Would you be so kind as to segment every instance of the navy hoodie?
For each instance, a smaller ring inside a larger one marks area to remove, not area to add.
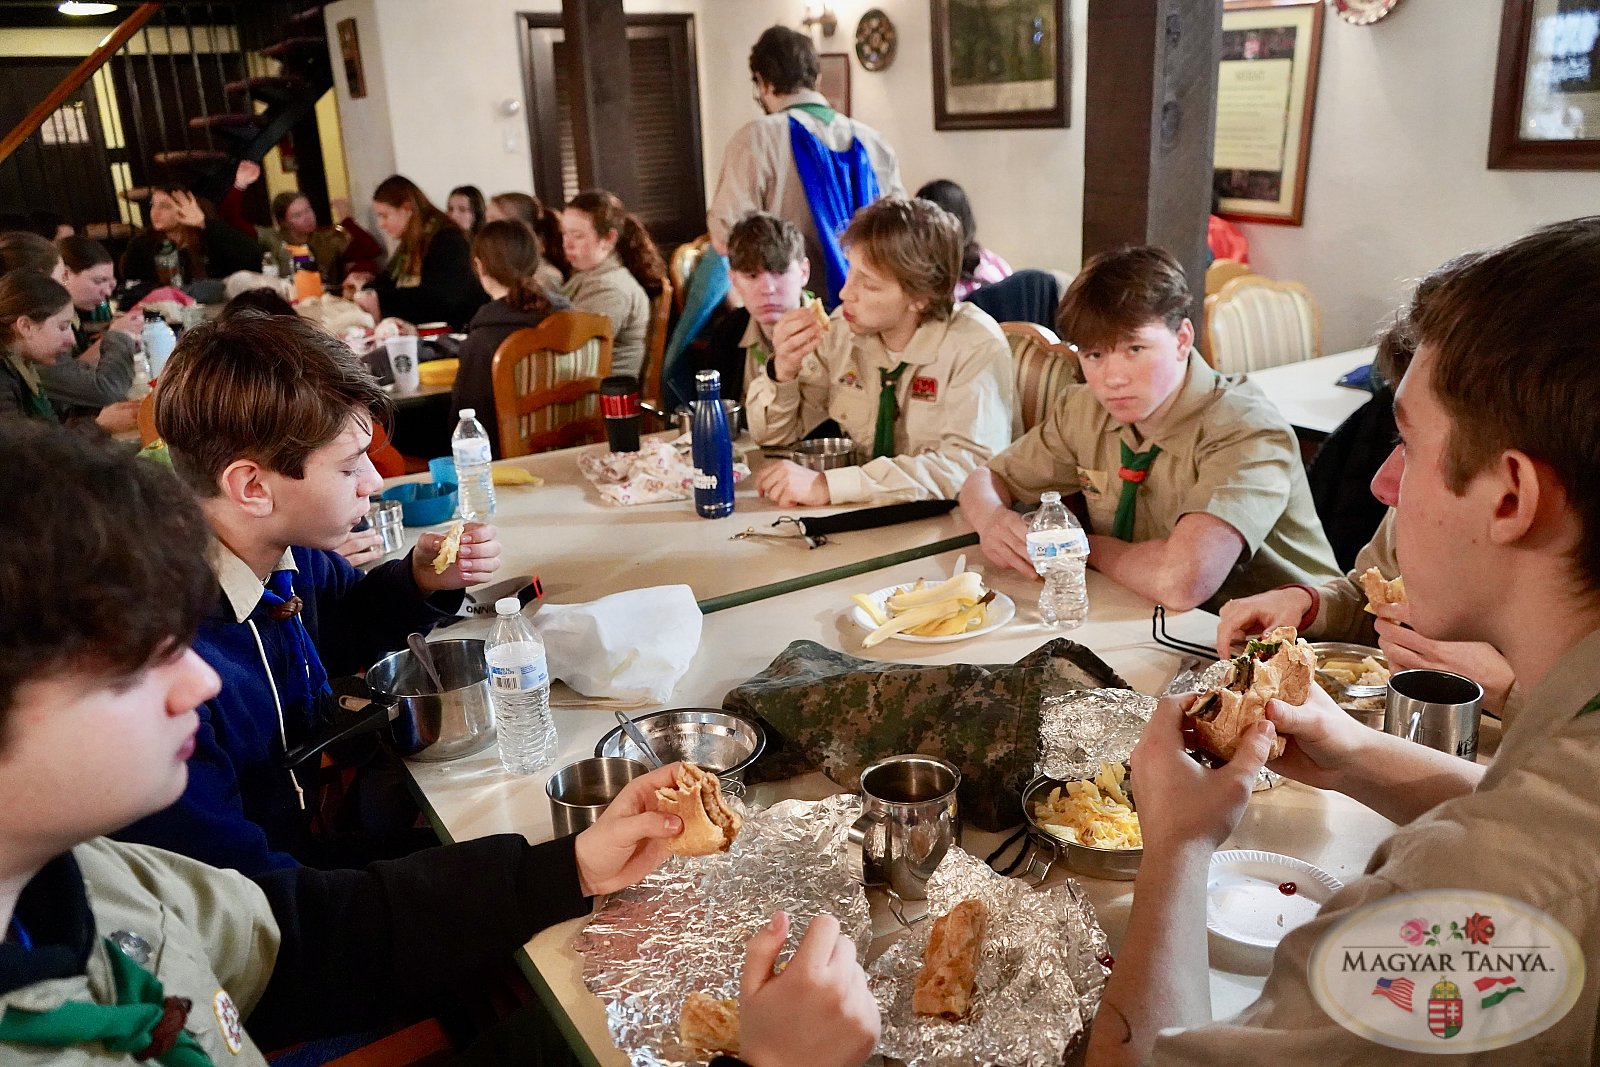
[[[251,876],[298,864],[294,852],[305,839],[310,813],[301,809],[290,772],[283,767],[277,707],[262,664],[263,649],[283,704],[284,732],[291,749],[323,726],[323,713],[308,682],[293,631],[295,620],[273,621],[267,604],[258,602],[245,623],[238,622],[220,584],[216,608],[203,621],[193,647],[221,676],[221,692],[199,708],[200,723],[186,789],[175,805],[138,821],[115,835],[119,839],[157,846]],[[295,593],[304,601],[300,615],[330,678],[356,673],[403,646],[410,631],[426,632],[461,602],[459,590],[425,597],[413,578],[410,556],[380,565],[365,576],[335,552],[293,547]],[[308,809],[315,808],[314,767],[299,771]],[[257,645],[249,621],[260,631],[261,649]]]

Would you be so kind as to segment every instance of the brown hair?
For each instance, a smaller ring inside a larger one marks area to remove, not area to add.
[[[918,322],[947,319],[953,310],[953,294],[960,273],[962,236],[959,220],[930,201],[886,196],[858,210],[839,240],[842,246],[859,249],[874,268],[892,275],[911,299],[926,302]]]
[[[271,201],[270,210],[275,225],[281,230],[284,225],[285,219],[288,211],[295,201],[302,199],[308,199],[304,193],[296,190],[286,190],[275,195]]]
[[[784,26],[773,26],[762,33],[752,48],[749,58],[749,65],[752,75],[766,81],[777,94],[789,95],[804,89],[815,89],[820,71],[820,62],[814,45],[808,35]]]
[[[1061,300],[1057,314],[1057,331],[1061,339],[1084,350],[1110,346],[1132,335],[1153,320],[1159,320],[1175,333],[1187,317],[1193,299],[1181,266],[1171,254],[1155,246],[1125,247],[1093,256],[1074,279]]]
[[[47,239],[29,231],[11,231],[0,234],[0,275],[26,270],[48,275],[54,270],[55,264],[63,258],[56,246]]]
[[[155,396],[155,422],[180,477],[202,498],[218,495],[220,475],[228,465],[244,457],[291,478],[303,478],[306,458],[341,434],[353,412],[365,412],[386,421],[392,401],[358,358],[339,340],[300,316],[273,316],[247,310],[187,330],[164,369]]]
[[[405,274],[420,275],[425,254],[432,239],[442,228],[453,225],[445,214],[437,208],[414,182],[400,175],[391,175],[380,183],[373,192],[373,199],[394,208],[407,207],[412,212],[394,253]]]
[[[519,192],[504,192],[491,197],[490,201],[502,212],[521,221],[531,229],[540,242],[540,252],[544,259],[552,264],[566,277],[573,270],[564,253],[559,213],[532,195]]]
[[[666,273],[666,264],[640,219],[627,212],[621,200],[612,193],[602,190],[590,190],[578,194],[567,206],[582,212],[590,218],[598,235],[604,237],[616,233],[616,252],[624,265],[647,293],[653,296],[661,292]]]
[[[461,185],[452,189],[447,197],[447,205],[449,199],[459,195],[466,199],[473,214],[473,220],[470,228],[467,232],[469,236],[475,236],[485,223],[485,199],[483,193],[475,185]]]
[[[100,441],[33,420],[6,420],[0,427],[0,470],[48,472],[48,476],[11,479],[0,521],[0,541],[10,547],[0,558],[0,657],[0,714],[10,710],[24,686],[69,673],[93,683],[123,679],[190,644],[204,615],[215,602],[216,584],[202,550],[210,535],[194,496],[164,466],[136,458],[118,443]]]
[[[767,272],[781,273],[805,256],[802,234],[793,223],[766,212],[757,211],[744,216],[731,228],[727,240],[729,269],[747,274]]]
[[[553,310],[548,294],[535,277],[540,261],[538,240],[529,228],[519,220],[503,219],[485,224],[473,239],[472,254],[484,273],[509,289],[503,300],[517,310],[526,313],[544,315]]]
[[[1498,248],[1440,269],[1449,272],[1416,306],[1413,317],[1418,343],[1434,352],[1431,386],[1452,423],[1443,462],[1446,487],[1458,494],[1506,450],[1518,450],[1549,466],[1565,489],[1583,528],[1576,563],[1582,579],[1591,591],[1600,590],[1600,418],[1600,352],[1592,338],[1593,324],[1600,320],[1600,215],[1550,224]]]
[[[164,231],[156,231],[152,225],[149,232],[166,236],[173,241],[183,259],[184,275],[191,280],[207,277],[207,257],[199,228],[180,224],[175,237],[166,235]],[[193,196],[192,191],[186,186],[176,183],[162,183],[151,186],[151,198],[157,191],[175,199],[179,194]]]
[[[0,280],[0,343],[8,343],[15,340],[15,324],[20,317],[36,323],[42,322],[71,304],[71,297],[68,290],[47,275],[33,270],[17,270],[6,273]]]
[[[60,257],[71,272],[80,273],[102,264],[109,264],[115,262],[109,251],[100,241],[81,235],[72,235],[60,239],[54,244]]]

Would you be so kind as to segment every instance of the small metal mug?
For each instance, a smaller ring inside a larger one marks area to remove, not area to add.
[[[617,757],[590,757],[568,765],[551,776],[545,784],[550,807],[555,836],[559,837],[578,832],[593,824],[605,809],[631,780],[648,773],[648,768],[638,761]]]
[[[918,754],[892,756],[872,764],[860,775],[864,812],[848,833],[849,857],[852,869],[864,885],[886,885],[900,900],[926,900],[926,884],[950,847],[959,840],[960,826],[957,792],[961,776],[957,767],[939,758]]]
[[[1384,731],[1475,762],[1483,691],[1480,684],[1465,676],[1438,670],[1416,668],[1391,675],[1386,703]]]
[[[387,555],[400,549],[404,542],[402,507],[400,501],[375,499],[369,509],[369,521],[371,528],[379,534],[382,540],[383,555]]]

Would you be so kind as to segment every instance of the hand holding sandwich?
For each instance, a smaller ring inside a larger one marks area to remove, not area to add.
[[[792,381],[798,376],[804,359],[819,347],[826,333],[828,318],[820,302],[814,302],[785,312],[774,325],[772,331],[774,376],[778,382]]]
[[[1187,753],[1183,728],[1187,710],[1195,696],[1162,698],[1131,755],[1132,776],[1147,860],[1152,852],[1170,852],[1193,844],[1202,847],[1208,856],[1230,836],[1243,815],[1257,777],[1277,736],[1270,723],[1258,722],[1243,730],[1231,761],[1215,770],[1199,764]]]
[[[581,889],[587,897],[610,893],[634,884],[661,864],[669,854],[664,841],[681,833],[684,827],[680,818],[656,811],[656,790],[672,787],[678,764],[674,763],[631,781],[601,815],[596,823],[579,834],[574,845]]]

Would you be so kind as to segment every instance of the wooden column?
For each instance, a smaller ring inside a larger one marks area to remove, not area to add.
[[[1155,244],[1167,249],[1182,263],[1197,300],[1192,316],[1198,328],[1204,282],[1206,226],[1211,199],[1213,138],[1220,43],[1221,0],[1119,0],[1089,3],[1087,42],[1083,256],[1130,244]]]
[[[568,81],[573,133],[580,187],[608,189],[630,206],[637,200],[637,184],[633,164],[633,128],[630,97],[631,69],[622,0],[562,0],[562,22],[569,65]]]

